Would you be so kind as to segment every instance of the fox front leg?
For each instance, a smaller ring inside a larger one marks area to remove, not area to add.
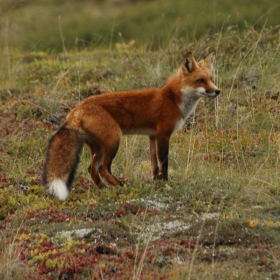
[[[168,180],[168,162],[169,144],[170,138],[169,136],[161,135],[156,137],[157,157],[159,165],[159,170],[157,178],[160,179],[162,179],[166,181]]]

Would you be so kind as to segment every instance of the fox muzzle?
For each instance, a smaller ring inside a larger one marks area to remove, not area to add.
[[[210,97],[215,97],[219,95],[221,91],[219,90],[221,89],[216,88],[218,89],[213,89],[209,90],[211,89],[206,90],[206,95]]]

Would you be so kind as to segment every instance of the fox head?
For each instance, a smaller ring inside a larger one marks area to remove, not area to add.
[[[181,91],[186,94],[191,94],[195,97],[199,98],[205,96],[214,98],[219,95],[220,91],[218,87],[214,84],[212,76],[212,70],[213,68],[211,59],[212,55],[209,55],[204,59],[197,62],[193,56],[189,51],[185,56],[184,62],[180,68],[180,73],[182,85]]]

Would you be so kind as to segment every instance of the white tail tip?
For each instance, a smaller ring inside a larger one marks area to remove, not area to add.
[[[69,191],[66,185],[62,180],[58,179],[56,179],[51,182],[49,186],[49,193],[57,197],[61,200],[65,200],[67,197],[69,193]]]

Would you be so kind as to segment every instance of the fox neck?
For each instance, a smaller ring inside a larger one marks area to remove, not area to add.
[[[170,78],[165,88],[167,92],[172,92],[176,103],[182,113],[182,119],[185,121],[193,112],[197,106],[202,96],[199,92],[199,88],[197,89],[190,86],[183,86],[182,84],[182,80],[180,76],[180,74],[175,74],[174,76]]]

